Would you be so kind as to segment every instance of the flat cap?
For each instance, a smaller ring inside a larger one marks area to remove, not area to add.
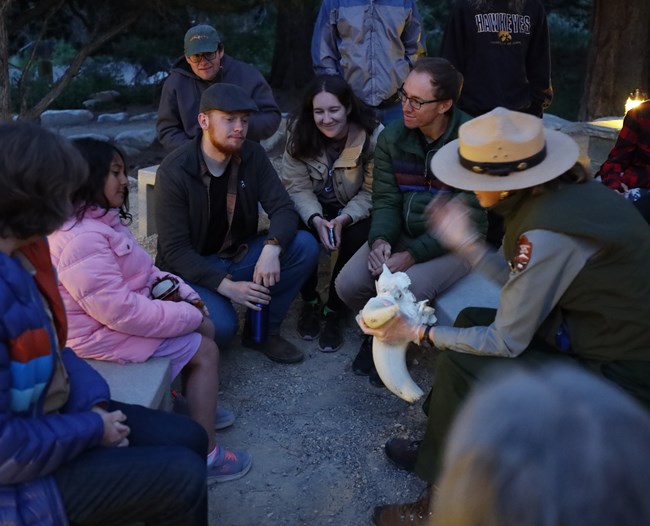
[[[184,55],[189,56],[201,53],[209,53],[217,51],[218,47],[221,42],[221,38],[216,29],[209,25],[205,24],[201,24],[190,28],[186,33],[184,39]]]
[[[258,107],[252,98],[248,96],[242,88],[233,84],[219,82],[212,85],[203,92],[200,102],[199,112],[203,113],[212,110],[219,110],[225,112],[254,112],[258,111]]]

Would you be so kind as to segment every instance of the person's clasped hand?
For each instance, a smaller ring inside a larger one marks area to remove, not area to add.
[[[92,411],[97,413],[102,418],[103,424],[103,433],[100,445],[107,447],[125,447],[129,445],[128,435],[130,434],[130,428],[124,423],[128,417],[120,410],[109,412],[96,405]]]
[[[377,328],[371,328],[366,325],[362,318],[361,314],[356,315],[356,321],[363,332],[389,344],[398,344],[407,341],[420,344],[420,339],[421,325],[413,322],[410,318],[405,317],[399,314],[387,323]]]
[[[471,217],[471,210],[461,197],[449,198],[445,196],[437,196],[428,205],[425,213],[428,217],[427,226],[429,233],[437,239],[450,251],[458,252],[479,240],[481,236],[476,229]]]
[[[384,263],[391,257],[392,252],[390,243],[382,239],[378,239],[374,241],[369,254],[368,261],[368,269],[373,276],[376,277],[382,272]]]

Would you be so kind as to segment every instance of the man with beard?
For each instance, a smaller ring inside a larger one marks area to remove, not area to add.
[[[177,60],[163,86],[158,112],[157,127],[158,140],[166,149],[171,150],[192,140],[201,131],[196,118],[198,113],[201,94],[211,85],[222,82],[238,85],[256,102],[257,109],[250,115],[247,138],[257,141],[270,137],[277,130],[281,120],[281,114],[270,87],[262,75],[255,67],[235,59],[224,53],[224,45],[218,32],[211,25],[201,24],[188,29],[184,39],[184,56]]]
[[[233,302],[257,311],[268,308],[268,339],[264,342],[254,341],[246,326],[242,339],[243,345],[261,351],[272,360],[282,363],[297,363],[304,358],[303,352],[279,335],[281,323],[304,282],[318,264],[319,246],[309,232],[297,231],[298,217],[290,198],[261,145],[246,139],[250,112],[258,110],[256,104],[239,86],[219,82],[207,89],[201,97],[198,120],[201,131],[191,142],[177,149],[165,158],[158,169],[154,193],[158,239],[156,264],[161,268],[182,276],[200,295],[216,328],[216,341],[221,347],[227,343],[238,330],[238,318]],[[258,232],[258,214],[260,204],[271,219],[268,231]]]

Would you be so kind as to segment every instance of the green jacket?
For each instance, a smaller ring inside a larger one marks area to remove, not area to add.
[[[565,322],[570,342],[570,351],[584,358],[606,361],[623,360],[650,361],[650,279],[646,269],[650,258],[650,230],[640,215],[627,201],[596,181],[582,184],[569,184],[517,202],[514,209],[505,214],[504,254],[509,261],[516,255],[516,241],[522,233],[536,229],[548,230],[591,241],[599,247],[595,256],[591,258],[570,285],[538,332],[539,336],[553,345],[561,324]]]
[[[368,241],[371,246],[378,239],[384,239],[393,246],[403,237],[410,238],[407,249],[416,262],[428,261],[447,252],[437,240],[427,233],[424,212],[427,205],[438,194],[454,194],[460,191],[445,185],[431,173],[430,162],[435,152],[445,144],[457,138],[459,126],[470,119],[468,115],[453,107],[449,124],[444,134],[433,143],[427,144],[424,136],[420,130],[406,128],[401,120],[389,124],[379,136],[375,152],[375,161],[372,192],[372,223]],[[467,197],[467,201],[476,211],[475,220],[480,231],[484,233],[487,226],[486,214],[472,193],[463,192]]]

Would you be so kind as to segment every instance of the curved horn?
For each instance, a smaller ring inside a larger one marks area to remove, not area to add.
[[[414,381],[409,374],[406,363],[406,350],[408,342],[397,345],[391,345],[373,338],[373,358],[377,372],[387,388],[393,393],[404,400],[411,403],[420,399],[424,393]]]
[[[414,402],[423,396],[423,392],[413,380],[408,372],[406,364],[406,349],[408,345],[408,341],[398,344],[388,344],[373,337],[373,360],[378,373],[386,387],[397,396],[409,402]],[[361,313],[364,323],[373,329],[385,324],[399,312],[399,305],[381,297],[370,298]]]

